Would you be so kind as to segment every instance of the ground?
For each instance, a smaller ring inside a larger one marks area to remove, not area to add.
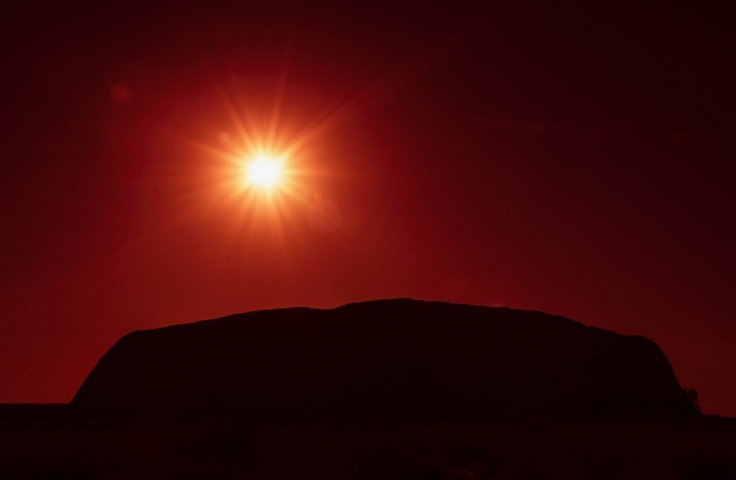
[[[537,420],[522,422],[381,421],[271,420],[205,416],[173,417],[120,417],[48,415],[31,417],[17,414],[0,416],[0,479],[259,479],[532,479],[736,479],[736,429],[731,422],[665,423],[661,422],[574,424]]]

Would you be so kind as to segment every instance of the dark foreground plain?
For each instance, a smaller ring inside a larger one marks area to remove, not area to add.
[[[33,406],[0,405],[0,479],[354,479],[598,479],[736,479],[736,423],[729,419],[709,417],[679,422],[564,422],[532,418],[499,421],[343,420],[258,419],[233,416],[95,415],[63,405]]]

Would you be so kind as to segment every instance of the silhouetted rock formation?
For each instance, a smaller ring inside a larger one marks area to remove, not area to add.
[[[329,310],[298,308],[251,312],[218,319],[145,331],[136,331],[121,338],[102,358],[79,389],[71,404],[78,406],[142,411],[237,411],[254,415],[352,417],[417,417],[476,418],[535,415],[569,418],[673,418],[698,415],[683,393],[666,356],[654,342],[643,337],[622,335],[539,312],[399,299],[351,304]]]

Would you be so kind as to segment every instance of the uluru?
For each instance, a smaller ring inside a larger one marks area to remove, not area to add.
[[[352,418],[510,418],[538,416],[572,419],[620,418],[680,418],[700,415],[679,384],[668,359],[655,342],[644,337],[623,335],[540,312],[404,299],[392,299],[350,304],[332,309],[293,308],[257,311],[223,318],[130,333],[121,338],[102,357],[75,394],[72,405],[90,409],[163,412],[239,412],[253,416]]]

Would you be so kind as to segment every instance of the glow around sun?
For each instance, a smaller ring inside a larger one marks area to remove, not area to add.
[[[210,141],[200,140],[163,128],[162,132],[204,154],[192,165],[191,178],[198,187],[192,189],[204,211],[213,212],[217,209],[226,209],[232,216],[232,232],[245,228],[254,232],[266,225],[282,242],[285,228],[301,228],[296,216],[302,211],[308,214],[317,202],[323,208],[328,202],[318,202],[321,197],[320,189],[326,177],[335,177],[344,174],[330,169],[329,165],[337,165],[337,146],[330,143],[324,137],[382,97],[392,85],[374,81],[354,84],[335,97],[329,96],[323,109],[312,112],[306,109],[300,95],[286,93],[288,57],[284,62],[275,92],[270,86],[265,89],[258,80],[245,86],[240,85],[238,72],[231,72],[231,85],[219,81],[213,73],[213,87],[220,95],[224,112],[228,114],[231,124],[208,127]],[[329,219],[340,214],[324,209]],[[265,84],[272,85],[271,77],[264,77]],[[273,104],[269,119],[267,103]]]
[[[267,189],[277,186],[282,176],[282,160],[263,154],[258,154],[244,164],[246,168],[244,180],[248,186],[256,186]]]

